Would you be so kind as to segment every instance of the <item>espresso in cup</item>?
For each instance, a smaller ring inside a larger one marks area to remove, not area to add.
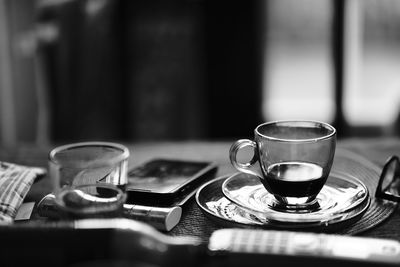
[[[280,203],[289,207],[293,208],[306,206],[314,203],[318,194],[326,182],[332,165],[336,146],[336,132],[335,128],[328,124],[323,122],[311,121],[296,121],[278,121],[263,123],[256,127],[254,131],[254,140],[242,139],[237,141],[231,146],[230,153],[230,159],[233,166],[240,171],[258,176],[264,186],[276,199]],[[248,146],[254,147],[254,157],[250,162],[242,163],[237,161],[237,154],[240,149]],[[254,171],[252,167],[258,161],[262,172],[260,173]]]

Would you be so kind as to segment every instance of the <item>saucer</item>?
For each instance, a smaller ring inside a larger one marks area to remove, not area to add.
[[[356,211],[359,210],[359,206],[367,206],[368,202],[368,189],[361,181],[347,173],[332,170],[326,183],[317,196],[315,203],[302,209],[290,209],[286,208],[276,200],[274,196],[267,191],[258,177],[250,174],[241,173],[237,173],[227,178],[222,184],[221,188],[225,197],[242,209],[258,218],[262,221],[274,221],[282,223],[304,223],[308,224],[329,222],[350,214],[357,207]]]
[[[346,225],[350,224],[361,217],[368,208],[370,201],[368,195],[357,205],[348,205],[346,211],[338,213],[331,217],[327,216],[318,217],[317,215],[309,219],[308,214],[302,214],[299,219],[293,222],[285,221],[280,220],[278,216],[275,218],[269,218],[266,216],[260,216],[251,212],[247,209],[241,207],[227,198],[222,192],[222,184],[229,178],[240,174],[235,174],[231,176],[225,176],[217,178],[203,185],[196,193],[196,200],[197,204],[200,208],[207,216],[221,224],[227,226],[231,226],[271,228],[296,229],[322,229],[335,229],[336,226]]]

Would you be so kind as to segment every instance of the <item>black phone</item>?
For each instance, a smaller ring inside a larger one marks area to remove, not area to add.
[[[217,169],[217,164],[210,162],[192,161],[160,158],[158,159],[153,159],[128,171],[128,182],[125,187],[127,195],[127,203],[165,207],[178,205],[181,206],[193,195],[199,186],[215,177]],[[103,177],[99,182],[105,182]]]

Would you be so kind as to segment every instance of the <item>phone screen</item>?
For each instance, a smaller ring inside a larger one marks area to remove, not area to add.
[[[132,170],[128,174],[128,188],[141,191],[148,191],[156,193],[169,193],[174,191],[183,186],[193,178],[198,173],[208,165],[207,163],[199,162],[193,162],[169,160],[154,160]]]

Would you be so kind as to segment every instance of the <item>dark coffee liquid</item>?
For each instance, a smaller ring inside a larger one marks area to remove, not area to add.
[[[327,177],[323,176],[323,169],[319,166],[315,164],[303,162],[281,162],[270,166],[264,174],[264,179],[261,179],[261,181],[269,192],[282,197],[308,197],[317,195],[325,183]]]

